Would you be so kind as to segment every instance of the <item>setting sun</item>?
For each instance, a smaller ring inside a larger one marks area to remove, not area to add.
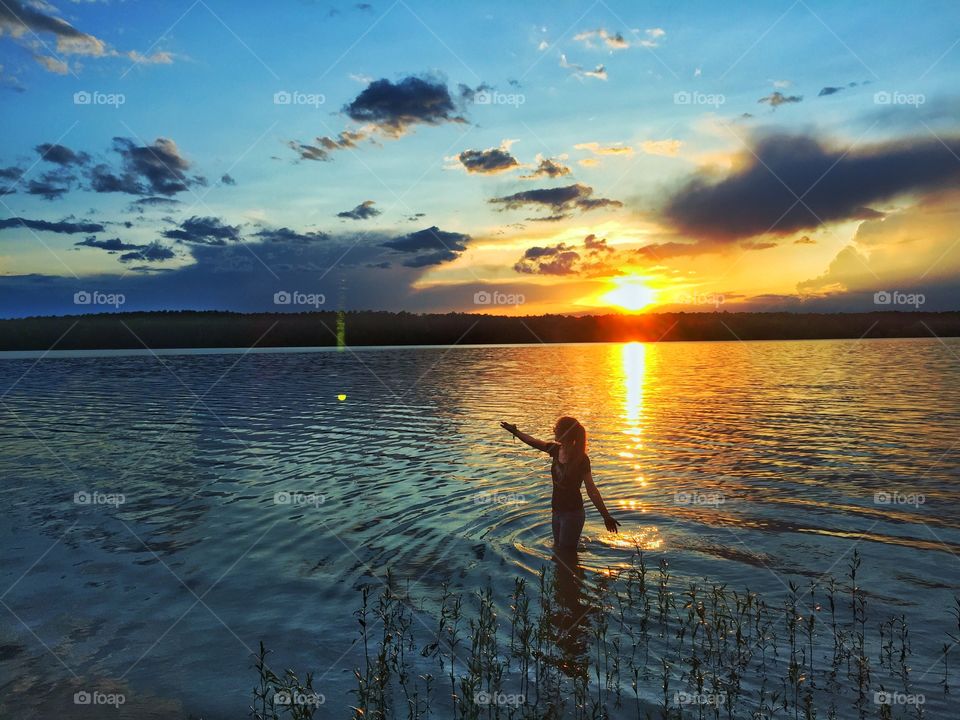
[[[630,311],[639,311],[653,304],[657,292],[648,286],[643,278],[635,277],[613,279],[615,287],[600,298],[602,302]]]

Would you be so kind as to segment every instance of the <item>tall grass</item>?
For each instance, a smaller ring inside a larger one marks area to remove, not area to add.
[[[813,719],[953,717],[948,657],[960,634],[960,598],[956,599],[939,660],[943,670],[914,677],[911,637],[905,615],[869,620],[867,595],[858,584],[861,557],[855,552],[843,579],[827,578],[801,586],[790,583],[783,599],[769,604],[756,593],[707,582],[680,585],[663,559],[652,573],[645,554],[638,550],[626,568],[611,569],[588,580],[577,566],[561,559],[553,569],[540,571],[532,591],[527,581],[517,577],[500,613],[492,587],[466,594],[443,586],[434,613],[423,612],[397,590],[391,577],[377,597],[365,588],[355,617],[363,661],[355,670],[352,708],[275,703],[275,698],[304,697],[313,692],[312,675],[302,681],[289,669],[280,677],[269,670],[263,645],[256,661],[259,682],[253,693],[252,718],[259,719],[326,717],[491,720],[498,718],[634,718],[641,720],[772,718]]]

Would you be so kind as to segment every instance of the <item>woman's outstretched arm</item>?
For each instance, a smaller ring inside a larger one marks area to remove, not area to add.
[[[611,532],[617,532],[617,528],[620,523],[612,517],[606,507],[601,495],[592,478],[592,473],[588,471],[584,479],[584,483],[588,496],[602,516],[607,530]]]
[[[518,429],[516,425],[504,421],[500,423],[501,427],[528,445],[536,449],[543,451],[547,451],[548,447],[548,443],[523,432]]]

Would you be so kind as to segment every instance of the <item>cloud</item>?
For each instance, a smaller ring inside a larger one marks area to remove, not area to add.
[[[509,171],[519,166],[519,162],[509,151],[509,146],[482,150],[466,150],[460,153],[457,157],[462,166],[470,173],[483,174],[494,174]]]
[[[351,210],[344,211],[337,213],[337,217],[348,219],[359,220],[368,219],[380,215],[382,212],[374,207],[375,203],[373,200],[365,200]]]
[[[219,218],[194,216],[181,222],[177,229],[164,231],[163,236],[167,238],[187,243],[220,246],[225,245],[229,241],[240,241],[239,227],[226,225]]]
[[[608,245],[606,239],[597,239],[596,234],[587,235],[580,246],[571,246],[563,242],[548,246],[536,246],[528,248],[520,259],[512,267],[516,273],[557,276],[577,275],[591,277],[621,274],[621,270],[613,264],[618,253],[616,249]]]
[[[594,42],[599,41],[604,46],[612,50],[623,50],[629,48],[630,44],[623,36],[620,32],[612,33],[600,27],[599,29],[586,31],[577,34],[573,39],[578,42],[582,42],[586,47],[591,48],[598,47]]]
[[[769,95],[759,99],[758,103],[770,105],[773,110],[784,104],[797,103],[801,102],[803,100],[803,96],[796,95],[786,96],[778,91],[774,91]]]
[[[643,152],[650,155],[656,155],[670,157],[677,157],[682,146],[681,140],[671,139],[666,139],[657,141],[643,141],[640,146]]]
[[[595,155],[602,156],[632,156],[634,152],[633,147],[619,143],[605,145],[595,142],[587,142],[574,145],[575,149],[587,151]]]
[[[695,175],[669,197],[662,210],[662,216],[679,231],[700,239],[727,241],[768,233],[780,235],[813,228],[823,223],[879,217],[880,213],[868,206],[909,193],[923,193],[955,186],[960,179],[960,165],[954,156],[960,153],[960,137],[953,136],[940,139],[929,137],[907,138],[870,146],[838,147],[807,135],[773,134],[750,139],[751,148],[740,156],[735,171],[716,182],[705,172]]]
[[[24,3],[19,0],[3,0],[0,4],[0,37],[6,35],[28,48],[31,52],[35,61],[48,71],[58,74],[67,74],[71,69],[63,56],[79,56],[92,58],[125,57],[139,64],[169,64],[174,60],[169,52],[158,51],[148,56],[135,50],[123,52],[113,49],[102,39],[78,29],[66,21],[52,14],[53,8],[45,2]],[[48,47],[38,36],[42,34],[53,35],[55,40],[55,57],[39,54],[35,49]]]
[[[794,244],[801,245],[809,245],[816,244],[816,241],[812,239],[807,235],[804,235],[799,238],[794,240]]]
[[[416,268],[439,264],[453,260],[466,250],[466,246],[470,239],[469,235],[453,232],[442,231],[435,226],[388,240],[381,245],[402,253],[415,255],[402,264],[407,267]]]
[[[536,157],[537,165],[533,172],[527,175],[519,176],[523,179],[534,179],[540,177],[556,178],[571,174],[571,169],[558,159],[546,158],[539,154]]]
[[[236,180],[228,173],[221,175],[220,182],[222,185],[231,186],[236,186]]]
[[[587,70],[581,65],[568,62],[565,54],[560,54],[560,67],[571,71],[570,74],[578,79],[589,78],[599,79],[604,81],[608,79],[608,75],[605,66],[602,64],[597,65],[593,70]]]
[[[138,195],[158,195],[171,196],[197,185],[206,184],[204,177],[186,175],[192,165],[181,153],[175,142],[167,138],[157,138],[151,145],[140,145],[127,138],[115,137],[113,149],[121,158],[121,167],[117,170],[106,164],[97,164],[88,173],[91,191],[102,193],[119,192]]]
[[[277,243],[298,244],[303,245],[329,241],[330,237],[326,232],[318,231],[298,232],[286,227],[272,229],[263,229],[253,234],[267,243]]]
[[[622,207],[622,202],[610,199],[592,197],[593,188],[580,184],[575,184],[556,188],[543,188],[523,191],[506,196],[491,198],[488,203],[502,205],[504,209],[516,209],[526,206],[548,208],[554,213],[549,219],[556,220],[561,219],[574,210],[587,211],[605,207]]]
[[[0,219],[0,230],[23,227],[33,230],[67,234],[104,232],[104,224],[91,222],[74,222],[67,220],[52,222],[44,220],[35,220],[18,217]]]
[[[129,210],[137,212],[141,212],[149,208],[171,208],[182,203],[178,199],[156,196],[149,196],[141,198],[130,203]]]
[[[64,166],[75,165],[83,165],[87,163],[90,158],[88,154],[82,152],[78,153],[61,144],[44,143],[35,147],[35,150],[43,160]]]
[[[118,238],[114,238],[103,240],[99,240],[94,236],[90,236],[81,241],[75,243],[76,246],[83,246],[100,249],[113,252],[138,249],[145,246],[129,243],[125,243]]]
[[[125,263],[135,261],[152,263],[157,262],[162,262],[174,258],[177,254],[170,248],[157,241],[153,241],[147,245],[141,246],[136,251],[124,253],[119,259]]]
[[[76,180],[75,175],[64,167],[44,173],[38,178],[28,181],[26,188],[28,194],[41,196],[48,200],[55,200],[60,198],[70,190]]]
[[[826,86],[821,89],[818,94],[818,97],[828,96],[840,92],[846,88],[842,87]]]
[[[447,123],[465,123],[465,119],[461,116],[445,83],[428,76],[408,76],[396,83],[383,79],[373,81],[351,102],[342,109],[354,121],[371,124],[384,134],[393,137],[403,136],[412,126],[419,124],[436,125]]]
[[[326,162],[332,159],[331,152],[339,150],[355,148],[359,142],[369,138],[369,131],[364,129],[341,131],[336,137],[324,136],[317,137],[312,144],[291,140],[286,144],[299,155],[301,160],[321,161]]]

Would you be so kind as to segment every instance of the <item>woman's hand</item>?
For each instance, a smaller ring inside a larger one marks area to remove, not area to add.
[[[517,426],[514,424],[509,423],[503,420],[500,424],[501,427],[509,432],[513,435],[516,435],[518,431]]]
[[[614,519],[611,515],[607,514],[603,518],[606,529],[610,532],[617,533],[618,531],[617,529],[620,524],[617,520]]]

